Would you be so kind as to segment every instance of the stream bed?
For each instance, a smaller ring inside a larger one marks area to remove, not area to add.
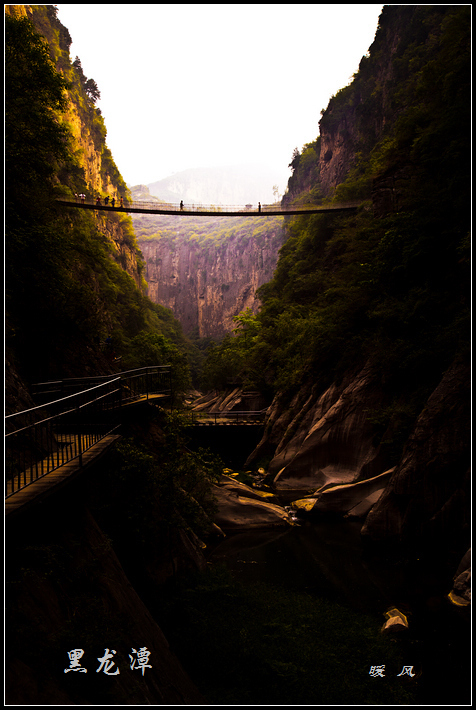
[[[317,600],[324,599],[363,615],[372,615],[383,627],[386,612],[394,606],[408,618],[408,628],[393,641],[402,648],[405,664],[412,667],[414,675],[405,680],[414,680],[414,704],[449,705],[470,703],[471,661],[470,608],[457,608],[448,600],[448,574],[441,571],[441,560],[428,558],[426,563],[416,557],[404,562],[382,554],[370,554],[363,546],[360,533],[362,522],[342,519],[301,519],[293,527],[243,531],[228,534],[226,538],[210,547],[207,559],[211,566],[224,565],[238,584],[246,585],[264,584],[273,589],[305,594]],[[232,427],[218,439],[212,429],[199,437],[200,445],[207,446],[220,455],[226,465],[236,470],[243,466],[243,455],[255,445],[259,432],[250,430],[237,447],[236,438],[241,434]],[[284,508],[292,501],[303,497],[305,491],[277,493]],[[385,658],[375,658],[375,664],[385,665]]]
[[[360,534],[361,522],[341,520],[325,521],[302,521],[291,529],[246,531],[230,535],[210,552],[209,561],[213,564],[224,563],[236,580],[244,584],[263,582],[275,588],[304,592],[314,598],[332,601],[361,614],[371,614],[384,624],[386,611],[395,606],[408,617],[409,627],[394,640],[403,647],[407,666],[414,667],[417,704],[469,704],[471,676],[469,608],[456,608],[447,598],[448,590],[435,565],[422,563],[417,559],[403,563],[368,555],[363,548]],[[385,665],[385,658],[380,658],[375,662]]]

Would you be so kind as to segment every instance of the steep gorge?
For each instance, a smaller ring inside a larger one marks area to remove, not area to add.
[[[163,295],[200,334],[221,332],[232,323],[234,304],[252,304],[237,267],[253,270],[253,290],[259,279],[245,253],[265,270],[285,238],[274,277],[262,286],[262,309],[256,313],[250,347],[259,344],[252,364],[275,391],[262,440],[249,459],[250,468],[267,467],[267,482],[284,492],[294,489],[296,499],[308,494],[300,511],[318,522],[326,515],[354,515],[370,548],[395,562],[403,557],[415,566],[423,552],[444,575],[443,591],[431,589],[422,602],[440,611],[458,564],[469,544],[469,381],[465,317],[467,306],[464,240],[467,230],[468,175],[458,155],[468,149],[462,138],[466,128],[462,97],[451,115],[451,145],[440,140],[448,126],[428,125],[428,113],[440,118],[427,94],[416,113],[408,96],[421,96],[425,64],[448,50],[455,21],[468,22],[463,9],[385,8],[376,42],[361,68],[384,83],[358,86],[363,74],[331,101],[329,116],[323,115],[320,138],[295,157],[287,201],[332,195],[362,199],[365,205],[350,221],[290,220],[284,236],[278,231],[209,242],[199,233],[191,240],[165,226],[160,240],[140,239],[151,283],[169,269]],[[10,536],[9,591],[14,643],[8,659],[9,696],[16,704],[33,702],[139,704],[205,704],[173,655],[146,605],[164,581],[173,582],[182,569],[203,569],[205,563],[200,542],[183,516],[196,502],[178,484],[174,492],[184,508],[168,505],[170,489],[192,467],[175,456],[154,468],[143,450],[134,450],[122,471],[116,457],[61,497],[62,506],[41,505],[32,519]],[[94,658],[105,651],[101,644],[117,645],[124,664],[129,645],[142,643],[152,650],[158,672],[139,684],[136,677],[121,672],[120,683],[105,687],[90,669],[86,684],[68,687],[70,677],[64,675],[67,649],[83,645]],[[83,167],[92,192],[99,175],[100,191],[112,194],[104,163],[92,151],[94,141],[72,112],[70,123],[86,136],[82,144]],[[121,228],[98,221],[103,235],[135,280],[134,250]],[[158,424],[133,417],[129,433],[149,443],[161,456],[168,441]],[[392,80],[400,70],[398,89],[409,79],[402,69],[417,66],[420,84],[397,98]],[[456,99],[455,86],[465,86],[455,63],[437,86]],[[294,663],[273,667],[274,676],[286,681]],[[277,638],[274,620],[265,627],[266,638]],[[396,119],[400,115],[409,120],[405,137]],[[239,638],[245,648],[249,636],[241,629]],[[463,58],[468,45],[463,42],[457,51]],[[454,647],[445,651],[459,664]],[[158,486],[150,494],[148,475]],[[430,621],[440,630],[438,613]],[[384,136],[386,149],[374,142]],[[404,57],[409,47],[418,56]]]
[[[271,278],[278,259],[278,253],[283,241],[282,219],[265,218],[263,225],[257,219],[223,218],[197,220],[188,217],[174,218],[157,219],[148,227],[157,231],[155,237],[138,236],[138,240],[145,262],[145,278],[148,284],[148,296],[153,302],[162,304],[170,308],[182,325],[184,333],[219,339],[234,328],[233,317],[249,308],[256,314],[259,305],[255,297],[256,290]]]

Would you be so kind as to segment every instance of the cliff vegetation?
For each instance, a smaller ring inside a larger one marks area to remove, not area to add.
[[[298,216],[286,219],[286,237],[274,277],[257,292],[263,306],[254,319],[242,324],[234,339],[222,347],[223,359],[228,361],[231,342],[239,353],[245,349],[249,356],[242,374],[257,372],[277,392],[294,392],[302,383],[319,377],[329,381],[354,365],[372,358],[379,366],[383,382],[398,393],[403,381],[418,399],[417,392],[427,392],[459,351],[467,351],[469,314],[469,233],[468,206],[470,202],[469,20],[467,7],[384,7],[374,42],[351,83],[332,98],[320,121],[320,137],[293,154],[292,172],[284,202],[322,199],[339,201],[362,199],[362,206],[354,217],[327,215]],[[323,176],[340,150],[343,178],[335,168],[331,187]]]
[[[161,358],[171,356],[187,369],[185,353],[192,347],[184,340],[180,326],[169,310],[150,301],[145,294],[144,265],[130,218],[120,214],[95,217],[92,212],[63,208],[55,202],[56,198],[85,193],[95,196],[127,194],[127,189],[105,143],[106,131],[103,119],[95,105],[99,92],[94,80],[85,78],[78,58],[72,63],[69,58],[70,35],[58,20],[54,6],[6,6],[6,128],[5,180],[6,184],[6,296],[7,321],[6,336],[8,359],[26,381],[109,372],[116,366],[106,357],[103,346],[105,338],[112,335],[116,359],[125,368],[152,363],[140,360],[145,350],[136,337],[160,337],[167,347],[157,347],[154,354]]]

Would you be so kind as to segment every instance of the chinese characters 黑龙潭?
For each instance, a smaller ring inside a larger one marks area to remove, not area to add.
[[[145,647],[140,647],[139,650],[131,649],[133,655],[129,654],[131,670],[141,670],[143,677],[146,668],[152,668],[149,662],[150,651]],[[117,651],[106,648],[103,656],[97,658],[100,664],[95,673],[102,672],[107,675],[120,675],[120,668],[113,669],[116,664],[113,658]],[[84,649],[71,649],[67,654],[70,662],[69,667],[64,669],[64,673],[68,673],[72,671],[87,673],[87,669],[81,665],[80,661],[84,654]]]

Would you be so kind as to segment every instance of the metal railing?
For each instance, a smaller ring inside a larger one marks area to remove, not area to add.
[[[259,204],[235,205],[214,205],[154,202],[123,200],[115,200],[113,204],[110,198],[107,203],[102,199],[91,197],[59,198],[56,201],[72,206],[79,206],[83,205],[92,208],[121,211],[156,212],[167,212],[176,213],[180,212],[195,213],[238,214],[245,216],[265,213],[278,214],[295,214],[300,212],[321,211],[336,211],[354,209],[358,207],[362,201],[355,201],[343,203],[331,203],[323,205],[304,204],[298,205],[290,205],[283,208],[280,203],[257,205]]]
[[[164,366],[150,366],[126,371],[111,375],[72,378],[42,382],[31,385],[32,396],[36,401],[43,400],[53,396],[62,396],[83,390],[88,387],[108,381],[115,378],[120,378],[123,390],[123,401],[129,401],[140,396],[152,394],[169,394],[171,390],[171,368],[169,364]]]
[[[6,417],[5,454],[6,485],[5,498],[77,457],[82,467],[82,454],[119,427],[119,422],[114,414],[121,405],[121,386],[119,377],[84,391]]]
[[[211,425],[248,424],[263,424],[268,408],[258,411],[231,411],[209,412],[210,411],[188,412],[186,416],[187,423],[191,425]]]
[[[144,396],[148,399],[151,394],[170,394],[171,366],[157,366],[137,369],[104,378],[82,378],[36,384],[40,394],[60,394],[80,386],[81,390],[21,412],[9,415],[5,419],[5,465],[6,479],[5,498],[76,458],[81,468],[83,454],[98,442],[119,429],[121,407]],[[93,381],[93,386],[83,389]]]

